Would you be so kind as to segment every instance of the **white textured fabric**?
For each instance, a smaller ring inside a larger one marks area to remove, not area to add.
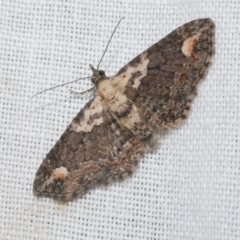
[[[190,239],[198,240],[206,239],[227,240],[240,239],[240,154],[239,150],[240,136],[240,43],[240,2],[231,0],[211,1],[207,0],[191,1],[77,1],[1,1],[0,8],[0,156],[0,239],[120,239],[159,239],[163,240]],[[189,117],[185,124],[161,138],[161,143],[156,151],[145,155],[134,175],[123,182],[92,190],[82,198],[61,206],[52,199],[34,197],[32,193],[32,185],[35,174],[42,160],[61,135],[73,118],[90,98],[90,93],[77,98],[69,93],[69,88],[80,92],[91,87],[89,79],[44,93],[30,100],[31,96],[44,89],[81,77],[90,75],[89,63],[96,66],[113,30],[119,19],[125,17],[114,36],[106,55],[101,65],[108,75],[113,75],[126,63],[138,54],[176,28],[185,23],[198,18],[209,17],[213,19],[216,25],[216,52],[212,66],[206,79],[200,86]]]

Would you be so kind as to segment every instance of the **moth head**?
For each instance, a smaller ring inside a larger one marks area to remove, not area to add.
[[[97,84],[97,82],[106,78],[105,72],[103,70],[99,70],[95,69],[91,64],[90,67],[93,73],[91,77],[91,80],[93,84]]]

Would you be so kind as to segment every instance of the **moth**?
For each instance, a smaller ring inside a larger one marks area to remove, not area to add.
[[[115,76],[107,77],[104,71],[96,69],[91,65],[92,75],[91,80],[96,89],[96,94],[77,115],[45,158],[37,171],[33,185],[33,192],[38,196],[49,196],[67,202],[77,196],[81,196],[89,189],[98,184],[103,184],[115,179],[120,179],[131,173],[147,147],[154,143],[156,131],[174,127],[185,118],[196,92],[196,87],[205,74],[209,66],[214,50],[214,23],[210,18],[193,20],[178,28],[140,54],[118,71]]]

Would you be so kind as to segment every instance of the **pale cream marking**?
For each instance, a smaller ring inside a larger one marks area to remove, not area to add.
[[[131,130],[132,130],[135,124],[136,123],[141,121],[140,117],[138,113],[138,111],[135,105],[132,105],[131,111],[130,112],[127,116],[120,119],[121,122],[127,127]]]
[[[92,123],[89,124],[88,122],[91,116],[92,116],[97,113],[101,113],[103,109],[101,99],[99,96],[96,96],[89,108],[84,110],[84,119],[80,122],[73,121],[70,126],[70,130],[77,132],[82,132],[80,131],[86,132],[90,132],[93,128],[93,127],[97,125],[97,126],[103,123],[103,118],[101,117],[94,119]]]
[[[129,99],[118,89],[114,86],[112,81],[108,79],[103,81],[99,83],[98,88],[98,94],[105,100],[106,100],[107,105],[112,111],[112,112],[121,114],[125,109],[125,107],[128,107],[128,103]],[[126,117],[120,118],[120,120],[124,125],[130,129],[134,128],[134,123],[139,122],[140,122],[140,119],[136,106],[132,103],[131,111],[130,112]]]
[[[140,61],[138,65],[137,66],[133,66],[127,65],[126,71],[124,72],[120,75],[112,79],[112,81],[114,85],[116,84],[122,93],[123,91],[124,93],[125,88],[128,83],[130,78],[131,78],[133,73],[140,72],[141,74],[141,75],[135,78],[134,81],[133,88],[138,88],[138,87],[140,84],[140,80],[147,75],[147,66],[149,62],[149,58],[147,58],[147,52],[143,52],[140,56]]]
[[[62,166],[61,167],[54,169],[54,170],[50,177],[48,181],[48,183],[53,182],[55,180],[59,179],[64,180],[67,176],[69,172],[66,170],[68,169]]]
[[[66,192],[74,192],[77,187],[77,183],[72,181],[70,185],[66,183],[68,183],[69,179],[66,179],[69,173],[66,167],[61,166],[61,167],[54,169],[54,170],[49,179],[47,181],[46,180],[42,186],[42,191],[45,191],[48,186],[54,182],[54,180],[63,180],[65,184],[65,186],[67,186]],[[66,199],[70,199],[72,195],[72,193],[68,193],[70,194],[64,194],[64,196]],[[76,174],[73,173],[73,177],[72,175],[71,178],[72,179],[76,178]],[[53,194],[54,196],[54,193]]]
[[[120,91],[117,91],[114,98],[110,101],[109,102],[109,103],[111,107],[112,111],[122,113],[120,112],[124,109],[122,109],[124,105],[127,105],[127,100],[128,100],[125,94],[124,96]]]
[[[100,82],[98,88],[98,93],[105,101],[106,99],[107,104],[113,112],[116,112],[121,113],[121,111],[125,104],[127,104],[127,99],[126,95],[124,95],[117,89],[113,85],[111,81],[110,80],[107,80]]]
[[[112,81],[108,79],[103,81],[101,81],[98,85],[98,89],[97,87],[98,93],[99,95],[105,99],[105,100],[110,101],[115,97],[116,93],[116,87],[114,87]]]
[[[187,39],[183,42],[183,45],[181,49],[183,53],[186,57],[191,57],[192,55],[193,50],[196,40],[197,42],[199,38],[201,34],[202,33],[198,33],[196,34],[191,37]]]

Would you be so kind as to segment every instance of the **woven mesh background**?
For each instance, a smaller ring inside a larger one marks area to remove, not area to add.
[[[0,2],[0,169],[0,239],[120,239],[159,239],[163,240],[190,239],[218,239],[234,240],[240,239],[240,172],[240,154],[239,150],[240,134],[240,86],[239,82],[240,74],[240,24],[240,2],[228,0],[214,1],[203,0],[199,1],[80,1],[8,1]],[[69,88],[80,92],[91,87],[90,81],[85,80],[44,93],[30,100],[31,96],[46,88],[82,77],[91,75],[89,64],[96,66],[118,20],[125,17],[113,38],[107,53],[101,65],[108,75],[113,75],[125,64],[135,56],[182,24],[198,18],[211,17],[216,23],[216,53],[209,74],[199,88],[197,97],[192,106],[192,110],[186,123],[177,129],[162,137],[158,149],[145,155],[132,177],[123,182],[92,190],[82,198],[61,206],[51,199],[43,198],[38,199],[32,195],[32,183],[36,172],[42,160],[61,135],[69,123],[91,97],[90,93],[77,97],[69,94]]]

